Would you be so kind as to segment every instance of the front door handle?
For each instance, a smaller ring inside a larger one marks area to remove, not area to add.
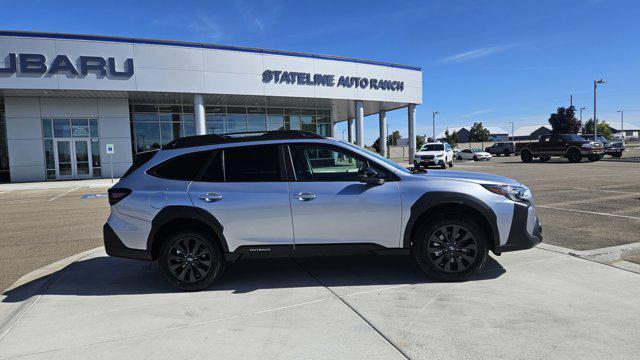
[[[198,197],[202,200],[206,202],[213,202],[218,201],[223,199],[223,195],[213,192],[207,192],[209,193],[202,194]]]
[[[316,196],[314,193],[306,192],[301,192],[297,194],[297,196],[298,200],[303,201],[310,201],[316,198]]]

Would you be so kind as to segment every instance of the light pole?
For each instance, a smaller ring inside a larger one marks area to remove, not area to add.
[[[440,113],[437,111],[436,111],[432,113],[432,126],[433,136],[432,141],[436,142],[435,135],[435,115]]]
[[[606,82],[602,79],[598,80],[594,80],[594,107],[593,111],[594,115],[593,117],[594,125],[594,142],[597,138],[597,121],[596,102],[597,84],[602,84]]]
[[[624,140],[624,111],[622,110],[618,110],[617,112],[621,113],[621,138],[623,142]]]
[[[513,122],[509,122],[509,123],[511,126],[511,141],[514,141],[514,124]]]

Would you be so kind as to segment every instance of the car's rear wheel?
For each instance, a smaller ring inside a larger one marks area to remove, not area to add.
[[[478,157],[474,155],[473,158],[474,161],[478,161]]]
[[[463,160],[462,156],[460,155],[458,155],[457,159],[459,160]]]
[[[523,150],[521,153],[521,158],[522,162],[527,163],[531,162],[533,159],[533,157],[530,151],[528,150]]]
[[[510,157],[510,153],[508,149],[505,149],[503,152],[504,156],[508,157],[509,155]]]
[[[487,234],[473,221],[457,215],[439,217],[434,221],[426,222],[420,226],[413,240],[413,254],[420,267],[429,277],[437,280],[450,281],[461,280],[481,270],[484,266],[488,257]]]
[[[202,232],[186,230],[178,232],[168,238],[162,245],[158,259],[158,263],[162,273],[171,286],[184,291],[197,291],[205,289],[212,285],[221,275],[224,267],[224,257],[219,247],[211,238]]]
[[[572,150],[571,148],[567,154],[568,161],[574,163],[578,163],[581,161],[582,157],[580,151],[574,148]]]

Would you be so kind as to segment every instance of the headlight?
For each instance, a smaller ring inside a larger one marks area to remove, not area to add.
[[[532,200],[532,196],[531,192],[528,188],[519,186],[502,185],[486,184],[481,186],[485,187],[484,188],[496,194],[504,196],[513,201],[524,201],[529,202]]]

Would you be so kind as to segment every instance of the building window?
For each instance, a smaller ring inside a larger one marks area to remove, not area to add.
[[[207,134],[220,134],[244,132],[255,132],[279,130],[306,130],[326,136],[331,136],[331,111],[326,109],[306,109],[275,107],[249,107],[237,106],[205,105],[205,125]],[[195,120],[193,112],[193,106],[179,105],[161,105],[131,104],[130,108],[133,152],[137,153],[160,148],[176,138],[195,135]]]
[[[9,164],[8,149],[6,127],[6,122],[4,110],[4,103],[0,100],[0,183],[6,182],[10,182],[10,171]]]

